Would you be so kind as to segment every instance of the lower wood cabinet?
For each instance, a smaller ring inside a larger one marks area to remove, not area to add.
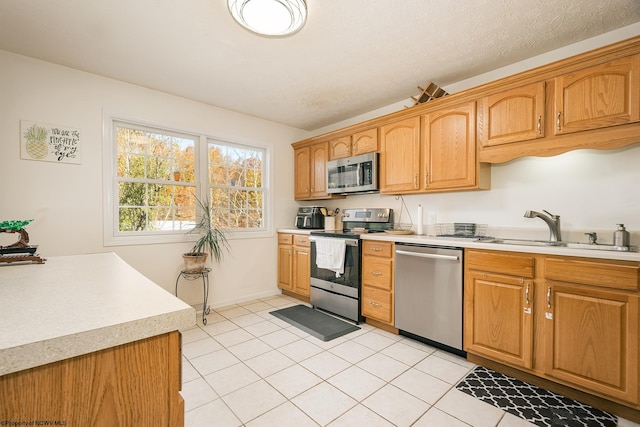
[[[393,325],[394,321],[394,295],[393,272],[393,242],[387,242],[363,240],[362,275],[362,315],[367,318],[370,318],[389,325]]]
[[[309,236],[289,233],[278,233],[278,287],[284,290],[298,295],[304,297],[308,297],[310,293],[310,245]]]
[[[293,235],[293,291],[299,295],[308,296],[310,295],[310,243],[309,236],[303,235]]]
[[[478,250],[466,250],[465,291],[465,350],[468,352],[624,405],[640,410],[639,381],[639,349],[640,263],[609,260],[551,256]]]
[[[179,331],[165,334],[10,374],[0,377],[0,419],[9,422],[35,422],[35,426],[40,421],[58,422],[62,425],[75,426],[160,426],[171,427],[184,425],[184,401],[178,392],[181,388],[181,348]]]

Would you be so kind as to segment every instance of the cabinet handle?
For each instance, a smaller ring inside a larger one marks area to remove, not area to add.
[[[428,186],[428,172],[425,172],[424,183],[424,187],[427,188]]]
[[[357,141],[352,144],[354,145],[349,147],[349,151],[350,155],[353,155],[353,152],[357,152]]]
[[[414,186],[417,190],[418,186],[418,177],[417,173],[414,177]]]
[[[546,294],[547,302],[547,308],[551,308],[551,287],[548,287],[547,290],[547,296]]]
[[[380,307],[383,305],[380,303],[376,303],[378,302],[371,301],[370,304],[371,305],[375,307]]]
[[[541,118],[541,116],[538,116],[537,125],[537,130],[539,135],[542,135]]]
[[[371,275],[376,276],[380,276],[383,274],[379,271],[373,271],[372,270]]]
[[[557,130],[560,131],[562,130],[561,125],[561,112],[558,112],[557,115]]]
[[[373,251],[382,251],[382,248],[380,247],[371,247],[370,249]]]
[[[525,295],[526,305],[530,305],[530,293],[529,295],[530,288],[530,284],[527,284],[526,287],[525,291]]]

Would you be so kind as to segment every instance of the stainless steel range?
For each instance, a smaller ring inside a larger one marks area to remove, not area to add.
[[[367,208],[360,209],[347,209],[342,212],[343,230],[339,231],[311,231],[311,256],[310,303],[316,308],[342,316],[357,323],[361,322],[361,307],[360,303],[361,287],[361,242],[360,235],[365,232],[381,232],[392,227],[393,223],[393,209]]]

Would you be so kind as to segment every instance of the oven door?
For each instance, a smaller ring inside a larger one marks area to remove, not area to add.
[[[344,274],[337,275],[334,271],[318,267],[317,260],[316,238],[312,235],[310,239],[311,243],[310,277],[310,302],[313,307],[344,317],[357,323],[361,320],[360,309],[360,241],[356,239],[345,239],[345,257]]]
[[[311,243],[311,263],[310,267],[311,285],[317,287],[356,298],[359,298],[360,278],[360,251],[358,239],[344,239],[346,249],[344,267],[344,274],[338,274],[334,271],[318,267],[316,260],[317,256],[316,244],[313,235],[310,239]],[[337,236],[336,239],[342,239]]]

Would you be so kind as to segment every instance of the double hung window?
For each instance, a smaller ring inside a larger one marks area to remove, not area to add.
[[[264,147],[233,143],[201,135],[175,131],[113,119],[111,128],[108,173],[109,186],[104,186],[109,195],[105,200],[105,244],[130,244],[181,241],[185,239],[185,234],[194,227],[199,215],[196,198],[209,200],[212,208],[212,219],[215,226],[230,231],[232,237],[237,235],[244,236],[266,231],[266,202],[268,194],[265,182],[268,150]]]

